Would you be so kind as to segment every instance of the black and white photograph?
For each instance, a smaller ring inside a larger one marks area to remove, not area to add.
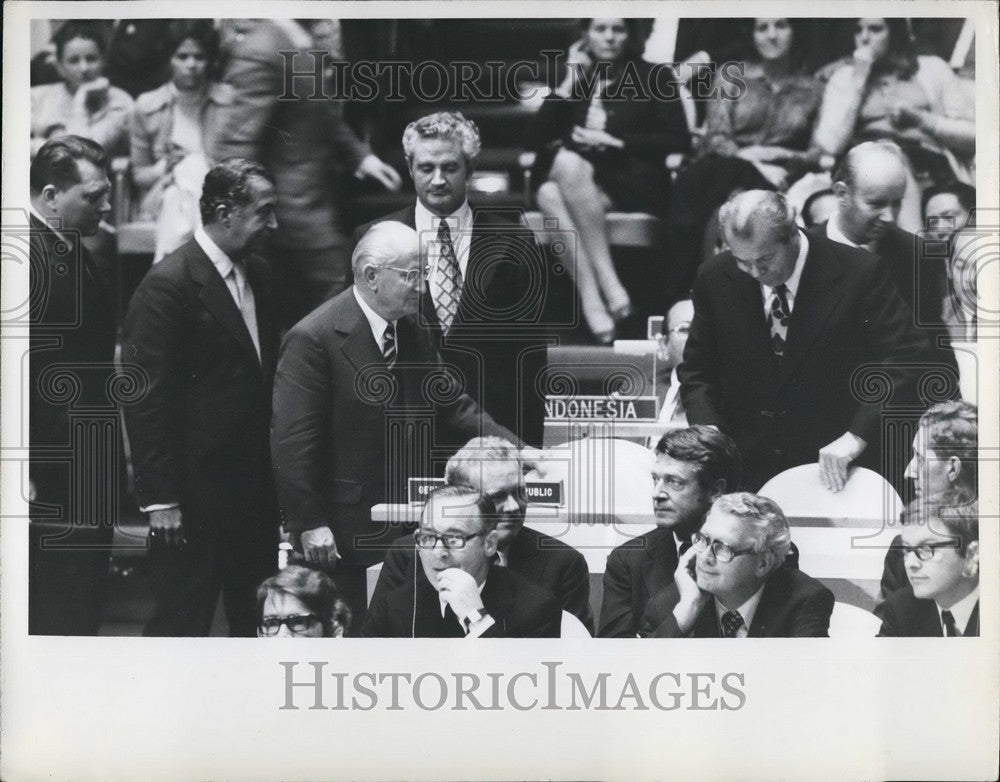
[[[998,166],[998,5],[994,2],[729,3],[246,2],[19,2],[4,5],[2,387],[1,779],[5,780],[652,779],[996,779],[1000,733],[1000,422],[1000,210]]]

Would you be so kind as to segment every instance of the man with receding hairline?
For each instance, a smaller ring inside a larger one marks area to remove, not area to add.
[[[720,211],[720,225],[730,249],[701,267],[693,292],[694,318],[679,375],[683,401],[690,423],[714,425],[734,438],[745,462],[744,485],[754,491],[785,468],[818,461],[824,486],[835,492],[843,488],[852,461],[877,469],[881,437],[879,400],[864,400],[866,372],[888,375],[894,400],[914,398],[914,366],[926,352],[926,338],[915,330],[910,314],[881,264],[868,253],[798,231],[793,210],[781,194],[756,189],[734,196]]]

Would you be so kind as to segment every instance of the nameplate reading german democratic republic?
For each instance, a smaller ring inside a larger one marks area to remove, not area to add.
[[[545,403],[545,411],[547,420],[592,420],[655,421],[657,417],[657,400],[656,396],[629,398],[621,398],[614,396],[577,396],[568,399],[548,398]]]
[[[562,482],[532,482],[525,482],[525,494],[528,504],[562,505]],[[408,478],[408,502],[412,504],[423,504],[435,489],[445,484],[444,479],[434,478]]]
[[[408,502],[420,504],[426,502],[428,496],[437,488],[446,484],[443,478],[416,478],[412,477],[408,479]]]

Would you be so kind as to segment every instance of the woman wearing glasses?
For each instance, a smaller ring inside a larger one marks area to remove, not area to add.
[[[257,591],[258,637],[343,637],[351,622],[351,612],[345,603],[339,599],[336,587],[332,579],[322,572],[298,565],[291,565],[261,583]]]

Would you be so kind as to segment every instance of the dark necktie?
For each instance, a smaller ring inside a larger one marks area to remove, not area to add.
[[[771,344],[774,354],[780,358],[784,353],[790,314],[787,298],[788,290],[784,282],[774,288],[774,294],[768,316],[768,324],[771,335]]]
[[[441,220],[437,237],[440,249],[440,255],[431,282],[431,290],[436,312],[443,334],[447,335],[457,312],[463,281],[447,221]]]
[[[723,637],[732,638],[737,637],[737,631],[744,625],[744,621],[740,613],[735,610],[731,610],[723,614],[721,621],[722,623]]]
[[[958,634],[953,614],[947,610],[941,611],[941,619],[944,626],[945,636],[948,637],[956,637],[960,634]]]
[[[391,370],[394,368],[397,358],[397,350],[395,328],[393,324],[389,322],[384,333],[383,340],[382,352],[387,368]]]

